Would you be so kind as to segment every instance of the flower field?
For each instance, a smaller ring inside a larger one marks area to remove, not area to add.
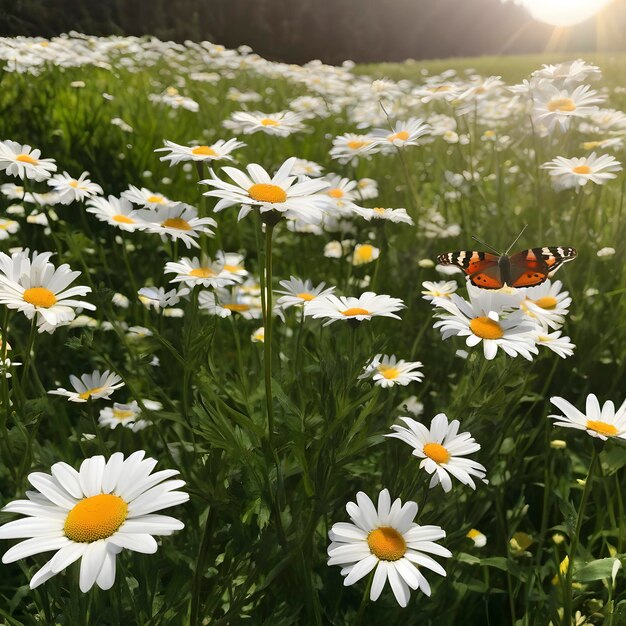
[[[7,625],[396,624],[626,625],[624,473],[626,464],[626,275],[623,165],[626,135],[624,56],[548,62],[539,58],[477,59],[396,66],[294,66],[264,60],[245,47],[233,51],[206,42],[178,44],[145,38],[92,38],[74,33],[54,39],[0,38],[0,554],[0,622]]]

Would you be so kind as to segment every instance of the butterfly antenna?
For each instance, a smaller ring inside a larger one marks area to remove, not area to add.
[[[472,239],[476,241],[485,247],[490,249],[492,251],[499,256],[501,256],[501,253],[491,246],[487,244],[475,236],[472,236]]]
[[[506,251],[505,254],[509,255],[508,254],[509,252],[512,248],[517,242],[520,238],[526,229],[528,225],[529,224],[526,224],[513,242]]]

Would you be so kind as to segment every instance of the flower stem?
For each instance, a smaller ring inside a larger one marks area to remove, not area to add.
[[[574,534],[571,539],[569,554],[569,564],[565,581],[563,626],[571,626],[572,622],[572,589],[574,562],[579,542],[580,534],[584,518],[585,507],[590,494],[593,477],[599,458],[598,453],[594,445],[591,460],[577,516],[577,520]]]

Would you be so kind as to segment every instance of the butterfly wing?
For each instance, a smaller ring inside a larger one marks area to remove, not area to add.
[[[442,265],[454,265],[460,268],[469,276],[470,282],[478,287],[486,289],[498,289],[503,287],[503,283],[499,265],[499,257],[491,253],[475,251],[458,251],[439,255],[436,260]]]
[[[565,263],[576,258],[577,252],[574,248],[568,247],[547,246],[525,250],[510,256],[510,278],[512,287],[528,287],[541,284]]]

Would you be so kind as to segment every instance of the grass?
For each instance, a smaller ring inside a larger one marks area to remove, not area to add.
[[[603,186],[557,192],[538,165],[558,155],[581,155],[580,143],[591,138],[576,130],[539,139],[526,131],[526,115],[520,110],[490,124],[481,116],[458,117],[458,131],[471,137],[470,144],[436,142],[406,151],[408,179],[394,154],[341,167],[328,156],[332,137],[354,129],[346,110],[306,123],[310,131],[279,139],[257,134],[245,138],[247,147],[237,152],[237,164],[259,163],[272,172],[291,155],[313,160],[349,178],[372,177],[379,182],[379,197],[366,206],[406,207],[418,226],[351,223],[349,239],[376,244],[383,252],[376,267],[325,257],[323,247],[337,235],[294,234],[279,222],[272,241],[273,286],[292,275],[332,285],[347,296],[364,292],[363,278],[373,276],[373,290],[403,299],[402,321],[380,318],[354,328],[341,322],[325,327],[287,310],[285,320],[274,319],[271,352],[248,339],[263,321],[199,315],[193,299],[181,302],[183,318],[165,317],[145,308],[135,296],[137,286],[167,286],[164,263],[185,251],[146,233],[121,234],[89,216],[81,204],[55,207],[50,232],[19,217],[21,231],[0,243],[4,252],[18,245],[57,252],[53,262],[83,271],[76,283],[92,285],[96,325],[35,336],[33,357],[29,357],[30,323],[20,314],[0,309],[13,360],[33,363],[4,381],[0,425],[0,505],[24,496],[28,475],[62,460],[75,467],[87,456],[144,449],[163,468],[179,468],[191,499],[168,513],[185,522],[185,530],[161,540],[156,556],[126,551],[119,556],[116,583],[111,591],[78,592],[76,564],[33,591],[27,583],[49,554],[1,566],[0,615],[10,626],[38,624],[272,624],[533,624],[564,623],[563,610],[580,611],[595,624],[622,624],[626,614],[622,574],[612,586],[608,557],[623,559],[625,534],[622,490],[626,452],[617,439],[598,449],[584,433],[552,428],[550,396],[563,396],[582,409],[588,392],[621,403],[624,398],[626,325],[623,176]],[[139,72],[127,70],[113,54],[112,69],[47,67],[38,76],[3,72],[0,137],[34,145],[75,176],[85,169],[111,195],[133,183],[210,210],[213,200],[201,199],[197,171],[169,167],[153,152],[164,140],[209,143],[227,135],[220,124],[242,105],[225,97],[230,87],[263,94],[262,111],[280,110],[306,89],[280,72],[271,78],[248,68],[224,71],[216,85],[179,79],[194,70],[213,71],[194,51],[165,54],[159,46],[150,66],[134,53]],[[563,330],[577,346],[574,356],[563,360],[547,350],[530,362],[499,355],[486,362],[478,346],[464,359],[454,354],[467,346],[459,337],[444,342],[433,327],[433,308],[419,296],[422,282],[441,278],[433,268],[417,263],[443,252],[473,247],[472,234],[503,250],[527,225],[520,247],[575,245],[580,257],[558,274],[574,300]],[[327,533],[333,523],[348,521],[345,505],[361,489],[373,498],[386,486],[393,497],[419,502],[418,523],[442,526],[452,557],[444,560],[447,578],[425,572],[433,588],[431,599],[414,592],[408,609],[399,608],[388,586],[377,603],[367,601],[367,580],[344,588],[338,568],[326,566]],[[443,411],[483,446],[472,458],[486,466],[489,483],[472,490],[457,483],[451,494],[431,489],[406,445],[384,438],[413,394],[423,405],[422,423]],[[107,400],[75,405],[45,393],[96,367],[115,369],[127,384],[112,400],[157,399],[164,407],[146,415],[152,426],[142,431],[100,429],[95,422]],[[474,69],[515,82],[552,57],[500,57],[357,67],[356,73],[420,82],[420,70]],[[245,252],[247,269],[258,278],[266,261],[259,222],[252,215],[237,223],[235,207],[217,215],[219,237],[204,242],[210,255],[220,249]],[[364,365],[378,352],[423,362],[424,382],[384,390],[358,378]],[[603,68],[611,108],[623,107],[624,57],[590,57]],[[173,85],[201,104],[198,113],[151,103],[147,97]],[[572,570],[553,580],[562,560],[574,548],[578,570],[572,599],[569,592]],[[429,236],[437,212],[448,224],[460,224],[459,236]],[[473,527],[487,535],[487,546],[478,550],[465,535]],[[493,128],[511,140],[499,147],[480,138]],[[431,105],[402,114],[428,117],[450,109]],[[131,299],[128,310],[111,304],[115,291]],[[268,434],[266,392],[269,386],[274,427]],[[600,469],[581,486],[596,453]],[[617,249],[615,255],[601,259],[595,253],[607,245]],[[133,130],[127,133],[109,121],[120,116]],[[134,324],[150,330],[146,337],[127,333]],[[465,173],[464,181],[455,188],[448,173]],[[272,362],[271,380],[263,378],[266,363]],[[13,203],[1,198],[2,214]]]

